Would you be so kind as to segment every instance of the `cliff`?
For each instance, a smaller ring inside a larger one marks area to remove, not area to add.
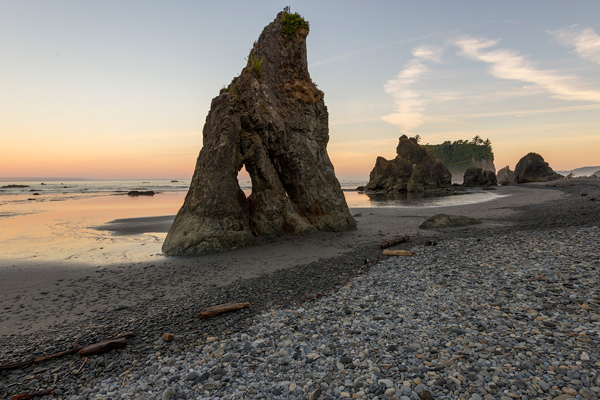
[[[170,255],[188,255],[252,245],[259,236],[270,238],[286,235],[298,235],[316,231],[339,231],[356,229],[326,150],[328,139],[328,113],[323,99],[325,95],[313,84],[308,71],[306,41],[309,29],[308,23],[298,14],[280,12],[272,23],[266,27],[249,52],[247,65],[213,101],[203,131],[203,146],[200,152],[188,194],[163,244],[163,251]],[[247,198],[239,186],[237,176],[242,167],[246,168],[252,180],[252,194]]]
[[[458,140],[453,142],[447,141],[441,144],[433,145],[423,145],[428,148],[437,159],[449,169],[452,174],[452,180],[456,182],[462,182],[464,174],[469,167],[476,167],[496,173],[496,169],[494,165],[494,155],[492,149],[491,143],[488,138],[484,141],[477,136],[470,141],[464,140]]]

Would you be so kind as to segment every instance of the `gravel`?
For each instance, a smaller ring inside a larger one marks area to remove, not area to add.
[[[26,368],[0,372],[0,397],[53,388],[57,396],[67,399],[287,398],[294,399],[383,398],[402,399],[534,399],[597,399],[600,394],[600,226],[600,203],[589,200],[600,197],[599,180],[577,180],[556,182],[569,197],[522,209],[511,229],[445,231],[435,237],[436,246],[423,246],[426,236],[414,238],[399,247],[415,250],[415,256],[378,259],[380,250],[373,246],[356,249],[347,255],[216,288],[198,295],[139,305],[72,326],[58,326],[52,331],[0,338],[0,360],[4,363],[64,350],[73,342],[90,343],[127,331],[139,332],[126,348],[84,359],[75,355],[36,364]],[[204,303],[209,305],[247,298],[252,308],[199,322],[195,315]],[[161,339],[165,331],[175,335],[169,343]]]

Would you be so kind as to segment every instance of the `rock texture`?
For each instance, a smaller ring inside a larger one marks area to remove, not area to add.
[[[496,173],[496,168],[494,164],[494,160],[492,159],[478,159],[472,158],[472,163],[482,169]]]
[[[599,170],[595,172],[590,176],[594,177],[596,177],[600,178],[600,170]]]
[[[520,159],[515,168],[515,175],[517,183],[539,182],[543,182],[555,180],[564,178],[559,173],[555,173],[541,155],[532,152]]]
[[[430,217],[423,222],[418,228],[425,229],[447,228],[456,227],[460,227],[482,223],[481,220],[465,216],[444,214],[437,214],[431,217]]]
[[[425,190],[444,188],[450,186],[452,176],[448,169],[433,156],[429,150],[418,144],[416,139],[404,135],[399,138],[399,143],[396,150],[397,156],[390,161],[382,157],[377,158],[375,166],[371,172],[369,182],[365,187],[366,191],[411,192],[421,192]]]
[[[510,170],[509,166],[507,166],[498,171],[497,178],[497,183],[501,185],[508,185],[517,183],[514,171]]]
[[[163,244],[163,251],[170,255],[188,255],[252,245],[257,236],[272,237],[303,234],[317,230],[328,231],[340,231],[356,229],[326,150],[328,139],[328,113],[323,99],[324,95],[313,83],[308,72],[306,48],[307,25],[290,25],[289,21],[299,15],[282,12],[264,30],[250,52],[247,65],[237,78],[213,100],[203,131],[203,146],[198,159],[188,194]],[[252,180],[252,194],[247,198],[239,186],[237,176],[244,165]]]
[[[489,170],[485,170],[481,168],[477,167],[469,167],[465,172],[463,179],[463,186],[488,186],[497,185],[497,179],[496,175],[493,171]]]

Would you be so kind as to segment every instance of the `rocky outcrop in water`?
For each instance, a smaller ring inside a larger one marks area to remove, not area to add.
[[[369,191],[408,192],[417,192],[448,187],[451,185],[451,175],[448,169],[433,156],[429,150],[418,144],[416,139],[404,135],[399,138],[399,143],[396,149],[397,156],[390,161],[382,157],[377,157],[375,166],[371,172],[369,181],[364,190]]]
[[[485,170],[481,168],[477,167],[469,167],[465,172],[463,179],[463,185],[472,187],[477,186],[493,186],[497,185],[497,178],[495,173],[489,170]]]
[[[238,77],[213,100],[203,131],[203,146],[198,159],[188,194],[163,244],[163,251],[170,255],[188,255],[252,245],[258,236],[271,238],[286,235],[297,235],[317,231],[340,231],[356,229],[326,150],[328,139],[328,113],[323,99],[324,95],[313,83],[308,72],[306,42],[309,25],[299,15],[282,12],[264,30],[250,52],[247,64]],[[252,194],[247,198],[239,186],[237,176],[242,167],[246,168],[252,180]]]
[[[496,170],[493,159],[478,159],[472,158],[472,163],[483,170],[492,171],[495,175],[496,171]]]
[[[498,171],[497,178],[497,183],[500,185],[506,185],[517,184],[516,179],[514,171],[510,170],[509,166],[507,166]]]
[[[563,176],[555,172],[543,158],[541,155],[532,152],[520,159],[515,168],[515,175],[517,183],[544,182],[561,179],[563,178]]]

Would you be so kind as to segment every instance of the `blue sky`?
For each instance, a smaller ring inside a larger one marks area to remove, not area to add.
[[[492,141],[497,168],[514,167],[519,158],[531,150],[542,154],[554,169],[562,170],[600,163],[600,2],[596,1],[377,1],[206,2],[202,1],[5,1],[0,2],[0,134],[5,147],[0,162],[0,176],[71,176],[141,178],[190,176],[202,142],[201,131],[212,98],[242,70],[250,47],[262,30],[286,4],[305,17],[311,27],[307,43],[310,75],[324,93],[330,116],[329,152],[339,177],[367,177],[378,155],[392,159],[400,134],[420,135],[424,144],[482,136]]]

